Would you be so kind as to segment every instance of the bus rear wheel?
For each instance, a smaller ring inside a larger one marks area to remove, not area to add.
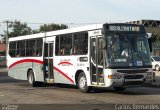
[[[37,82],[35,80],[34,74],[33,70],[29,70],[27,78],[29,83],[32,87],[36,87],[37,86]]]
[[[79,76],[78,77],[78,87],[80,91],[85,93],[90,92],[91,88],[92,87],[87,86],[87,80],[85,75],[84,72],[81,72]]]

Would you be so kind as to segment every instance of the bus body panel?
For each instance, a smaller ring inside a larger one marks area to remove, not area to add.
[[[75,70],[74,72],[75,63],[75,59],[74,57],[66,56],[55,56],[54,59],[54,69],[55,67],[54,71],[54,75],[55,83],[60,83],[73,84],[75,82],[74,79],[74,74]]]
[[[43,64],[32,63],[33,67],[32,65],[32,68],[34,72],[35,77],[35,81],[44,82],[44,78],[43,69]]]
[[[75,80],[76,72],[79,70],[83,71],[86,75],[88,83],[90,82],[89,78],[90,74],[89,76],[89,71],[87,71],[87,67],[89,67],[89,65],[88,61],[82,62],[78,60],[81,58],[88,58],[87,55],[80,55],[82,56],[78,55],[79,56],[75,55],[71,55],[73,56],[55,56],[54,59],[55,63],[54,61],[54,67],[57,69],[54,69],[54,75],[55,81],[53,82],[58,83],[74,84],[77,84],[74,82],[76,82]],[[61,70],[59,71],[56,70]]]
[[[74,75],[75,78],[77,74],[81,74],[76,72],[79,71],[83,71],[84,75],[85,74],[87,81],[87,85],[90,86],[91,85],[90,72],[89,67],[90,69],[89,60],[89,54],[88,56],[89,52],[87,55],[83,55],[79,56],[80,55],[76,56],[76,61],[75,59],[76,63],[75,66],[76,64],[75,69],[75,73],[78,73]],[[83,61],[79,59],[83,59],[83,58],[87,60]]]
[[[12,58],[11,57],[9,62],[8,60],[8,68],[9,66],[8,76],[12,77],[16,79],[25,80],[27,80],[27,73],[29,69],[33,70],[35,78],[35,81],[40,81],[44,82],[43,67],[43,62],[42,58],[31,58],[27,57],[29,58],[14,58],[14,59]],[[9,57],[11,56],[7,56]]]

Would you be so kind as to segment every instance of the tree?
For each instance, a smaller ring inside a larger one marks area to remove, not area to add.
[[[16,21],[9,21],[8,29],[9,27],[8,37],[14,37],[18,36],[27,35],[32,33],[32,29],[29,27],[28,27],[26,23],[21,23],[20,21],[14,20]],[[6,30],[5,33],[6,35]]]
[[[40,32],[45,32],[58,30],[65,29],[69,28],[68,27],[68,26],[64,24],[56,24],[50,23],[52,24],[45,24],[40,26],[39,31]]]
[[[160,42],[160,35],[155,33],[152,33],[152,38],[151,36],[152,42]]]
[[[52,24],[54,23],[49,24],[45,24],[40,26],[39,29],[32,30],[30,27],[28,27],[27,23],[21,23],[20,21],[16,20],[14,21],[9,21],[8,28],[9,28],[8,37],[14,37],[26,35],[39,33],[42,32],[54,31],[56,30],[67,29],[68,27],[67,25],[63,24]],[[4,30],[5,35],[7,34],[6,30],[5,32]]]

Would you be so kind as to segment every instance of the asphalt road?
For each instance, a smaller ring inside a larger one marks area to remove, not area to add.
[[[34,88],[28,85],[29,84],[25,81],[16,80],[9,77],[7,75],[5,72],[1,72],[3,73],[0,73],[0,105],[1,103],[0,109],[5,110],[9,110],[4,108],[7,107],[13,107],[17,110],[16,107],[20,110],[29,110],[33,109],[33,110],[37,109],[42,110],[40,109],[47,110],[53,110],[53,109],[57,110],[57,106],[59,110],[75,110],[73,109],[80,110],[104,110],[121,109],[121,110],[125,109],[123,105],[129,104],[129,108],[135,104],[154,104],[154,106],[157,106],[157,109],[160,109],[160,105],[156,105],[160,103],[160,88],[148,87],[141,87],[127,88],[125,91],[121,92],[116,92],[111,88],[104,89],[100,88],[97,90],[93,92],[89,93],[82,93],[77,89],[73,86],[67,85],[46,85],[42,87],[38,87]],[[119,108],[118,109],[119,105],[121,105],[123,109]]]

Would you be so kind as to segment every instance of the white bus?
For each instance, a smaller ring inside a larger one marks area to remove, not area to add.
[[[106,24],[98,24],[80,27],[49,32],[29,35],[9,38],[7,57],[8,75],[16,79],[27,80],[32,86],[36,86],[43,82],[46,83],[59,83],[77,85],[81,92],[89,92],[94,86],[99,87],[112,87],[116,90],[123,90],[127,87],[136,85],[140,85],[146,83],[152,83],[152,72],[153,74],[150,58],[150,54],[147,36],[144,27],[140,25],[121,23],[114,23]]]

